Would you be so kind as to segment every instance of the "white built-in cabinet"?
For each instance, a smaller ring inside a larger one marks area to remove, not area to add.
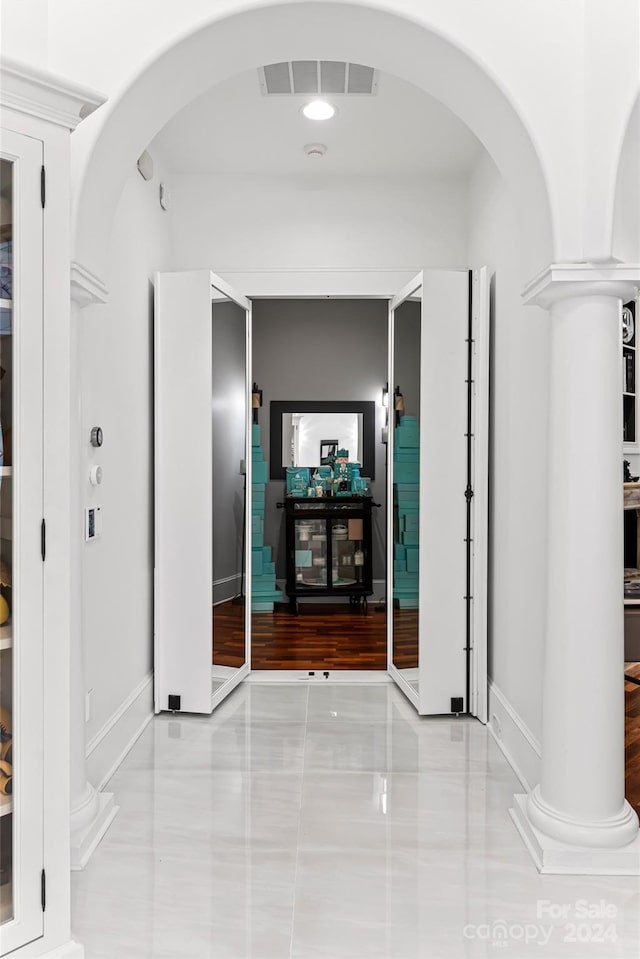
[[[70,941],[69,888],[69,644],[71,613],[70,552],[71,423],[69,140],[82,110],[92,110],[102,100],[52,77],[4,60],[0,69],[0,605],[0,954],[39,955]]]

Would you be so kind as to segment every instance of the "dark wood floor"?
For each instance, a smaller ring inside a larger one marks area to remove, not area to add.
[[[252,613],[252,668],[261,670],[312,669],[369,670],[386,670],[387,659],[386,613],[371,605],[365,615],[360,606],[299,603],[298,615],[290,613],[288,606],[270,613]],[[238,666],[242,664],[244,606],[226,603],[213,608],[213,660],[217,665]],[[396,610],[394,614],[395,626],[394,664],[399,668],[417,667],[418,621],[417,610]]]
[[[257,670],[280,669],[386,670],[386,614],[370,606],[368,614],[364,615],[359,607],[300,604],[300,613],[294,616],[287,607],[268,613],[252,613],[252,668]],[[213,608],[213,663],[226,666],[239,666],[243,663],[245,606],[232,603],[225,603]],[[640,684],[625,681],[625,721],[626,797],[640,815]],[[398,639],[394,662],[400,668],[417,666],[417,610],[395,610],[394,615],[394,634]],[[640,663],[626,663],[624,675],[640,680]]]
[[[625,684],[625,756],[626,778],[626,798],[640,816],[640,684],[628,681]],[[640,663],[627,664],[625,666],[625,677],[631,677],[640,681]]]

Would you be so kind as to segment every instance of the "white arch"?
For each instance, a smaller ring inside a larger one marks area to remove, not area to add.
[[[84,122],[74,138],[72,156],[74,177],[73,258],[98,276],[104,276],[112,215],[124,184],[136,160],[156,134],[180,109],[217,83],[244,70],[266,63],[293,59],[335,59],[367,63],[416,85],[442,102],[472,130],[491,155],[512,194],[519,216],[525,269],[532,275],[553,259],[551,206],[546,181],[535,145],[515,107],[486,68],[453,41],[405,17],[353,2],[312,2],[303,4],[293,1],[255,8],[211,22],[175,43],[149,64],[122,94]]]

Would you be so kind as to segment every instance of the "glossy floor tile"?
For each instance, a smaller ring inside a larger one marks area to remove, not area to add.
[[[306,685],[269,683],[240,685],[211,717],[159,716],[152,721],[109,784],[121,810],[84,872],[72,874],[72,922],[75,937],[84,943],[86,959],[356,959],[462,959],[487,956],[620,959],[640,955],[640,885],[637,879],[539,876],[509,818],[511,796],[522,789],[483,725],[468,719],[420,719],[394,685]]]

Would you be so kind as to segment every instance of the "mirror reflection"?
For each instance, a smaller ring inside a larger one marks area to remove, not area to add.
[[[393,586],[393,664],[418,693],[419,639],[419,530],[420,356],[421,290],[415,295],[401,304],[394,312],[394,368],[395,380],[393,392],[389,399],[389,428],[393,430],[393,516],[394,542]]]
[[[279,401],[271,400],[269,404],[269,447],[273,454],[269,462],[269,480],[286,480],[286,468],[300,468],[331,464],[335,451],[340,448],[349,449],[351,460],[360,464],[362,475],[375,479],[376,459],[376,405],[375,401],[331,400]],[[326,383],[322,388],[327,389]]]
[[[338,448],[349,449],[355,462],[362,463],[363,447],[363,414],[352,412],[292,412],[282,414],[282,465],[286,467],[313,467],[319,465],[333,465]]]
[[[221,688],[245,662],[246,657],[244,556],[246,529],[245,439],[246,427],[246,313],[244,309],[215,290],[212,302],[212,343],[213,527],[213,613],[212,694]]]

